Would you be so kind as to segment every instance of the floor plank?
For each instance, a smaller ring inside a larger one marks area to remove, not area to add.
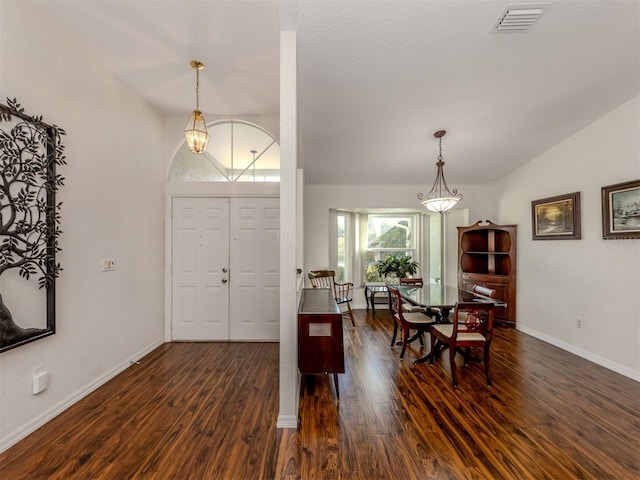
[[[346,374],[339,375],[341,401],[337,401],[331,375],[304,376],[298,429],[276,429],[278,401],[278,344],[269,343],[167,343],[11,448],[0,455],[1,480],[114,479],[190,480],[195,479],[527,479],[640,479],[640,384],[508,327],[497,330],[492,352],[493,387],[486,386],[482,364],[473,362],[464,367],[458,357],[460,388],[452,388],[447,354],[432,364],[412,364],[423,352],[415,342],[401,361],[398,347],[390,348],[391,318],[381,307],[374,320],[367,311],[355,310],[357,328],[345,323]]]

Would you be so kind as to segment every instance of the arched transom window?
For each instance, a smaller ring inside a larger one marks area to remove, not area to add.
[[[191,153],[184,141],[173,158],[169,174],[169,181],[174,182],[280,182],[280,146],[275,137],[257,125],[237,120],[217,122],[207,127],[210,137],[206,151],[202,154]]]

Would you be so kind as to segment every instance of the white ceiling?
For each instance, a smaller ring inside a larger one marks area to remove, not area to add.
[[[206,63],[200,79],[200,106],[206,116],[279,115],[279,27],[297,30],[298,54],[299,121],[306,181],[317,184],[433,184],[438,144],[432,133],[443,128],[448,131],[442,143],[448,185],[490,183],[523,164],[640,92],[640,0],[553,0],[529,33],[497,34],[490,32],[510,2],[490,0],[377,0],[373,1],[175,0],[32,0],[22,5],[43,14],[164,115],[188,115],[194,106],[195,74],[188,62],[195,58]]]

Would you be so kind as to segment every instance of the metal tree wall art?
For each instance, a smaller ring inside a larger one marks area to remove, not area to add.
[[[27,115],[15,99],[7,99],[7,105],[0,104],[0,352],[7,350],[55,333],[55,280],[61,270],[60,264],[56,262],[56,253],[60,251],[58,242],[61,232],[59,210],[62,203],[56,203],[56,192],[64,183],[64,178],[56,172],[58,166],[66,164],[61,137],[66,132],[57,126],[44,123],[41,117]],[[7,272],[16,268],[19,275],[11,278],[11,282],[21,281],[32,282],[37,277],[37,287],[32,290],[39,296],[38,289],[45,291],[46,315],[45,319],[23,318],[14,319],[9,307],[13,302],[25,302],[25,299],[11,298],[4,291],[7,286]]]

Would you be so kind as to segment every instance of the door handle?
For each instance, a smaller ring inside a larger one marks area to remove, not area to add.
[[[227,273],[228,271],[228,270],[226,267],[222,269],[223,274],[224,273]]]
[[[222,283],[225,284],[228,282],[227,278],[222,278]]]

